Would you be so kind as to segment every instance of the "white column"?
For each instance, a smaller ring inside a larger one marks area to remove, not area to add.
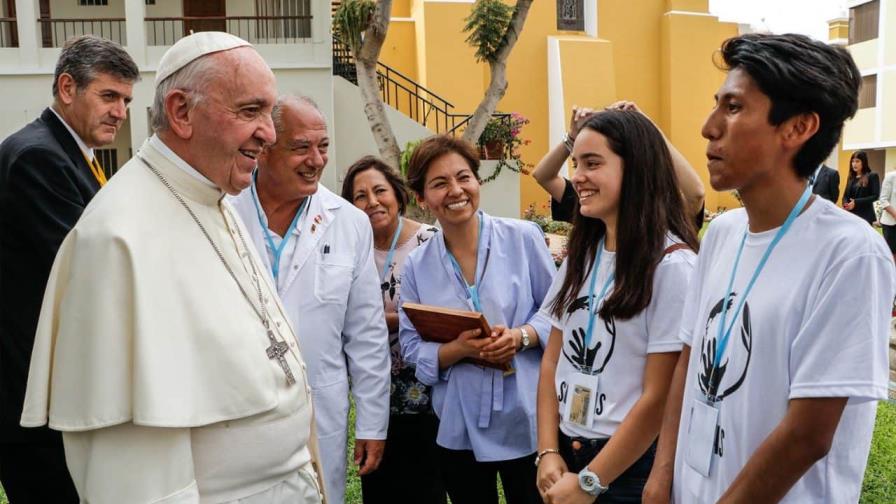
[[[139,67],[143,67],[146,62],[146,44],[145,17],[145,0],[125,0],[126,44],[128,51]]]
[[[37,20],[39,16],[38,0],[15,0],[18,40],[21,65],[26,68],[35,68],[39,66],[39,49],[41,46],[41,40]]]
[[[584,6],[585,28],[586,35],[597,38],[598,16],[598,4],[597,0],[585,0]]]
[[[312,26],[311,24],[312,38],[312,42],[317,43],[330,43],[331,9],[331,5],[329,1],[317,0],[312,0],[311,4]]]

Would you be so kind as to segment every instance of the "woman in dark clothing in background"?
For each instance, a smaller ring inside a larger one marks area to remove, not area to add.
[[[852,154],[850,161],[850,168],[846,186],[842,200],[843,208],[872,224],[876,219],[872,203],[880,197],[880,180],[878,175],[872,171],[865,151],[857,151]]]

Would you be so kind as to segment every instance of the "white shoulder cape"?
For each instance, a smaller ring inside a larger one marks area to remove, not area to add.
[[[136,156],[100,191],[61,246],[49,278],[36,337],[21,425],[26,426],[48,425],[59,431],[89,430],[129,422],[144,426],[167,427],[194,427],[241,418],[271,410],[277,406],[275,376],[266,355],[267,340],[262,323],[189,214]],[[237,217],[227,224],[223,212],[231,212],[221,192],[189,176],[146,143],[139,153],[164,174],[197,214],[248,292],[255,294],[255,288],[237,256],[234,230],[243,226]],[[284,320],[282,306],[266,280],[260,280],[270,307]],[[278,331],[283,338],[295,338],[287,322]]]

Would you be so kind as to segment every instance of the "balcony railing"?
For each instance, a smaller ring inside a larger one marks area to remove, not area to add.
[[[68,38],[88,34],[93,34],[116,42],[122,45],[126,44],[125,18],[67,18],[63,19],[47,18],[41,18],[37,20],[43,47],[62,47]]]
[[[377,78],[383,102],[399,111],[420,124],[438,133],[445,133],[457,136],[463,132],[472,116],[468,114],[459,114],[454,112],[454,105],[435,93],[398,71],[381,62],[377,62]],[[353,57],[349,48],[337,38],[333,37],[333,73],[344,78],[357,85],[357,76]],[[510,114],[496,113],[491,117],[504,121],[510,121]]]
[[[14,47],[18,47],[18,39],[16,18],[0,18],[0,47],[10,48]]]
[[[178,40],[191,32],[208,31],[225,31],[254,44],[282,44],[308,42],[311,38],[311,15],[293,15],[289,16],[224,16],[202,17],[154,17],[145,19],[147,44],[154,46],[165,46],[172,45]]]

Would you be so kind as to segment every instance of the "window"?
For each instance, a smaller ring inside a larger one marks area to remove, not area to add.
[[[876,107],[876,98],[877,76],[876,74],[874,75],[867,75],[862,78],[862,85],[859,94],[859,109]]]
[[[110,177],[118,171],[117,149],[95,149],[94,152],[96,158],[102,167],[107,177]]]
[[[107,6],[108,4],[108,0],[79,0],[79,5],[82,6]]]
[[[858,5],[850,9],[849,16],[849,44],[854,44],[878,38],[880,1],[878,0],[872,0],[872,1]]]

